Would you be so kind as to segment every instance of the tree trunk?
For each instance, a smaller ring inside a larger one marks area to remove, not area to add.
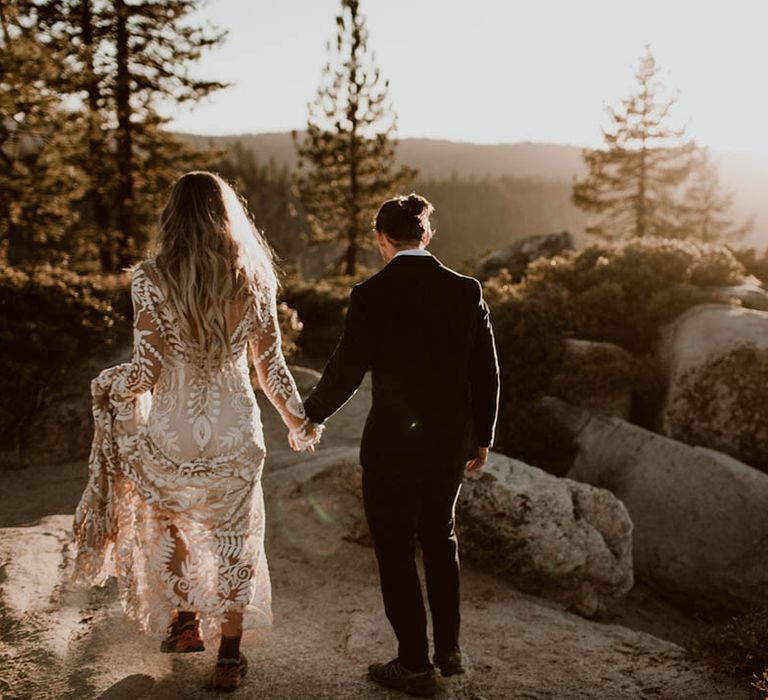
[[[648,110],[648,88],[646,83],[643,90],[642,137],[640,155],[640,166],[638,194],[638,198],[636,210],[636,237],[642,237],[646,234],[647,218],[647,208],[646,204],[647,192],[647,142],[646,135],[648,132],[647,122]]]
[[[117,69],[115,95],[118,124],[117,135],[117,163],[116,222],[117,228],[116,261],[119,268],[130,264],[135,251],[131,250],[134,231],[134,198],[132,129],[130,96],[131,92],[129,64],[128,22],[129,10],[124,0],[115,0],[116,16],[116,59]]]
[[[640,154],[640,170],[638,194],[638,198],[636,210],[636,237],[644,237],[646,230],[646,182],[647,178],[646,149],[644,141]]]
[[[89,187],[86,197],[90,207],[94,227],[99,245],[100,266],[103,272],[114,272],[118,269],[115,242],[110,231],[110,219],[109,210],[101,189],[103,179],[100,175],[103,158],[103,144],[101,130],[99,81],[95,71],[94,54],[93,14],[91,0],[81,0],[81,35],[84,51],[84,65],[88,111],[88,159]]]
[[[345,275],[354,276],[356,271],[357,259],[357,252],[358,246],[356,241],[350,240],[348,244],[345,259]]]
[[[348,243],[345,274],[349,276],[354,276],[356,272],[359,226],[359,213],[358,158],[356,124],[353,120],[352,130],[350,137],[349,159],[350,171],[350,190],[349,195],[350,215],[347,234]]]
[[[9,222],[6,235],[7,247],[7,262],[10,267],[21,265],[30,262],[30,252],[28,242],[25,237],[23,228],[17,224]]]

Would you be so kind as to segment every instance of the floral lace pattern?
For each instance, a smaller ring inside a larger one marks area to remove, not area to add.
[[[151,637],[163,636],[176,608],[199,611],[204,630],[214,632],[228,611],[242,612],[244,629],[271,624],[271,588],[264,548],[264,508],[261,481],[265,451],[260,415],[248,371],[249,345],[260,385],[293,432],[307,424],[301,398],[283,357],[274,292],[262,303],[249,306],[231,337],[232,360],[216,371],[203,370],[198,346],[180,336],[176,314],[164,293],[152,260],[135,269],[130,287],[134,309],[134,341],[131,361],[103,370],[91,383],[94,435],[89,461],[89,480],[76,511],[73,528],[75,555],[74,580],[98,585],[114,574],[123,608]],[[181,563],[172,567],[173,554]]]

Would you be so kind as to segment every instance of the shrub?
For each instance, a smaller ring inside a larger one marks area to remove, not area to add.
[[[505,274],[486,282],[485,296],[489,304],[499,358],[501,389],[500,413],[495,446],[499,451],[559,474],[566,470],[575,453],[574,445],[564,430],[536,405],[536,399],[548,386],[554,368],[561,364],[565,350],[563,341],[565,313],[558,290],[550,290],[546,293],[529,294],[524,285],[508,285],[509,276]]]
[[[278,303],[278,320],[281,331],[282,343],[282,349],[285,356],[289,361],[295,357],[298,352],[297,340],[302,330],[303,325],[299,318],[298,313],[285,302]]]
[[[689,266],[689,282],[694,285],[703,286],[732,285],[743,281],[747,273],[745,268],[727,247],[709,245],[704,247],[701,255]]]
[[[61,268],[43,266],[25,269],[0,266],[0,364],[4,368],[0,380],[0,452],[7,453],[3,459],[19,465],[21,450],[28,438],[25,429],[35,414],[44,409],[52,397],[62,393],[52,390],[70,381],[85,398],[89,395],[88,380],[73,370],[74,365],[104,356],[118,346],[130,347],[132,310],[129,273],[108,276],[95,274],[83,275]],[[297,352],[296,341],[301,331],[301,323],[296,312],[285,303],[280,303],[278,309],[285,355],[290,358]]]
[[[618,392],[633,391],[642,400],[646,402],[657,400],[662,396],[665,384],[663,371],[658,361],[652,355],[635,355],[620,348],[594,347],[581,354],[568,354],[552,376],[549,388],[550,393],[572,403],[580,403],[583,399],[593,396],[607,396]]]
[[[756,468],[768,472],[768,376],[768,351],[749,345],[737,348],[727,354],[711,359],[701,366],[691,369],[681,377],[678,388],[667,411],[666,420],[670,435],[679,440],[712,448],[729,454]]]
[[[632,417],[641,424],[651,428],[665,391],[663,371],[650,356],[661,326],[695,304],[723,299],[712,287],[743,282],[747,272],[727,248],[677,240],[643,239],[620,245],[600,244],[531,263],[522,281],[514,285],[508,274],[501,274],[486,282],[485,290],[497,339],[502,382],[502,398],[497,445],[511,456],[527,459],[537,455],[537,465],[554,471],[560,469],[573,447],[536,407],[537,397],[550,393],[572,400],[590,395],[630,389],[633,396]],[[608,342],[622,347],[626,354],[612,353],[610,358],[599,352],[575,359],[565,352],[564,341],[569,338]]]
[[[730,251],[740,264],[744,267],[748,274],[753,276],[765,285],[768,284],[768,248],[759,253],[755,248],[741,248]]]
[[[294,277],[286,281],[281,297],[291,307],[297,311],[302,327],[296,342],[298,347],[305,355],[315,359],[324,360],[330,357],[342,333],[350,294],[354,282],[347,277],[332,277],[313,283],[308,283]]]
[[[613,342],[636,352],[648,351],[655,340],[659,326],[693,304],[722,298],[708,287],[736,284],[745,280],[746,271],[727,248],[679,240],[641,239],[622,245],[595,245],[548,260],[539,260],[529,266],[524,283],[531,294],[551,295],[555,289],[569,304],[570,333],[575,337]]]
[[[92,275],[79,275],[70,271],[48,266],[26,269],[0,267],[0,362],[4,369],[0,381],[0,444],[3,450],[19,450],[25,421],[45,404],[46,388],[62,380],[66,369],[78,359],[95,355],[116,343],[122,337],[127,338],[127,324],[124,310],[130,303],[127,275],[104,277]]]
[[[768,666],[768,610],[760,610],[733,618],[727,622],[712,625],[699,635],[693,646],[693,651],[704,658],[708,663],[718,670],[740,678],[760,677],[759,684],[765,684],[768,679],[763,675]],[[768,688],[758,688],[766,692]]]

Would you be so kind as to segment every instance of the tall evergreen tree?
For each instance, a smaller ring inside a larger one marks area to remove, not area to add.
[[[679,237],[694,238],[704,242],[721,243],[738,243],[754,228],[754,217],[739,225],[735,224],[729,213],[732,206],[732,195],[722,192],[717,167],[712,161],[707,148],[697,149],[694,156],[692,169],[684,191],[680,211]]]
[[[112,202],[114,198],[115,166],[111,144],[114,140],[110,126],[112,115],[109,85],[110,39],[113,20],[112,4],[106,0],[36,0],[39,14],[38,25],[40,39],[57,55],[57,79],[54,86],[62,97],[76,97],[82,100],[81,106],[71,112],[71,117],[76,120],[82,132],[78,157],[86,179],[82,201],[78,203],[82,215],[77,236],[85,246],[90,246],[92,256],[98,255],[101,269],[110,270],[115,268],[118,234],[115,230]]]
[[[670,112],[676,100],[674,96],[665,96],[663,87],[658,78],[658,66],[648,48],[635,74],[636,88],[619,109],[608,108],[610,126],[603,130],[604,149],[584,149],[583,156],[587,169],[587,176],[574,184],[572,196],[575,205],[597,216],[587,227],[587,232],[602,238],[619,239],[648,236],[670,236],[678,230],[678,189],[691,171],[691,156],[695,147],[691,141],[687,141],[683,130],[669,127]]]
[[[82,184],[79,171],[71,165],[72,145],[77,136],[65,111],[61,108],[58,95],[51,86],[56,76],[56,60],[51,51],[37,40],[36,31],[38,16],[34,3],[26,0],[0,3],[0,146],[0,256],[5,262],[15,265],[30,262],[62,262],[70,252],[64,240],[64,233],[77,222],[77,212],[70,207],[71,200],[79,196]]]
[[[200,5],[200,0],[114,0],[113,42],[115,46],[112,89],[117,120],[116,139],[116,180],[115,205],[116,228],[120,233],[117,264],[123,266],[145,246],[156,209],[156,198],[158,191],[138,187],[139,180],[152,180],[156,187],[169,184],[195,157],[192,150],[161,131],[164,120],[156,109],[161,102],[178,104],[196,101],[225,86],[223,82],[195,79],[189,72],[189,66],[200,59],[205,50],[221,42],[227,33],[190,23],[190,18]],[[152,163],[163,172],[146,172],[146,166]]]
[[[336,41],[328,44],[329,61],[323,71],[323,77],[315,99],[310,105],[306,131],[303,135],[293,134],[299,159],[295,180],[298,192],[312,222],[311,237],[315,240],[339,240],[345,243],[344,274],[355,275],[359,254],[377,204],[384,198],[392,195],[417,173],[406,166],[395,170],[396,132],[396,117],[388,98],[388,81],[382,80],[373,55],[368,51],[368,34],[358,0],[341,0],[341,9],[336,19]]]
[[[189,21],[202,0],[39,0],[45,36],[52,46],[67,46],[59,88],[62,94],[76,95],[81,101],[87,149],[83,159],[91,176],[86,201],[91,220],[100,235],[99,245],[102,270],[116,270],[130,263],[145,247],[163,189],[184,169],[194,164],[203,165],[194,150],[161,129],[166,120],[158,112],[159,105],[195,101],[226,85],[220,82],[195,79],[189,72],[190,65],[199,60],[205,50],[221,42],[226,33]]]

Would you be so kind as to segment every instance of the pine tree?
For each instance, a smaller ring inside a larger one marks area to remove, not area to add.
[[[679,237],[694,238],[704,242],[723,243],[735,243],[740,241],[754,228],[754,217],[737,226],[728,213],[732,206],[732,196],[722,192],[716,165],[711,160],[708,149],[702,148],[695,153],[691,173],[686,185],[680,209]]]
[[[71,112],[71,118],[76,120],[82,132],[79,142],[83,148],[78,155],[86,180],[82,201],[77,203],[82,213],[78,236],[84,246],[90,246],[90,256],[98,256],[100,269],[113,271],[116,267],[118,233],[114,227],[114,216],[112,203],[114,198],[115,164],[111,145],[114,141],[110,126],[112,115],[109,84],[109,63],[104,57],[110,53],[110,40],[113,17],[112,4],[106,0],[37,0],[39,38],[57,55],[56,61],[59,68],[54,86],[62,97],[82,99],[82,104]]]
[[[189,65],[199,60],[205,50],[221,42],[226,33],[191,23],[190,18],[200,5],[200,0],[40,0],[42,29],[50,45],[67,47],[61,63],[66,67],[58,84],[61,94],[80,98],[87,151],[82,158],[91,177],[84,204],[98,233],[101,268],[106,271],[117,270],[131,263],[145,248],[157,213],[158,199],[179,172],[193,165],[205,166],[214,155],[199,153],[161,129],[167,120],[158,114],[158,105],[196,101],[225,86],[222,82],[196,79],[189,74]]]
[[[396,145],[396,116],[388,101],[388,81],[382,79],[374,57],[368,50],[368,34],[358,0],[341,0],[341,10],[336,19],[337,33],[334,45],[328,44],[329,62],[324,68],[322,80],[315,99],[310,105],[305,135],[293,134],[299,159],[295,180],[296,187],[312,223],[311,238],[318,241],[340,240],[345,244],[344,274],[355,275],[360,250],[377,206],[384,197],[391,196],[417,173],[405,167],[394,170]]]
[[[624,239],[636,237],[673,235],[678,229],[678,189],[690,172],[694,144],[684,139],[684,130],[671,128],[668,124],[671,110],[677,98],[664,95],[664,89],[658,78],[658,66],[648,48],[635,75],[637,83],[635,91],[623,101],[621,109],[608,108],[610,127],[603,130],[604,149],[584,149],[583,156],[588,173],[584,179],[574,184],[572,198],[575,205],[597,216],[586,229],[589,234],[608,239]]]
[[[37,10],[33,2],[18,0],[12,2],[0,2],[0,141],[0,258],[12,265],[42,262],[62,262],[70,252],[65,239],[66,232],[77,223],[78,216],[69,203],[80,195],[83,175],[72,163],[73,144],[77,135],[51,84],[55,82],[57,66],[54,54],[36,38]]]

